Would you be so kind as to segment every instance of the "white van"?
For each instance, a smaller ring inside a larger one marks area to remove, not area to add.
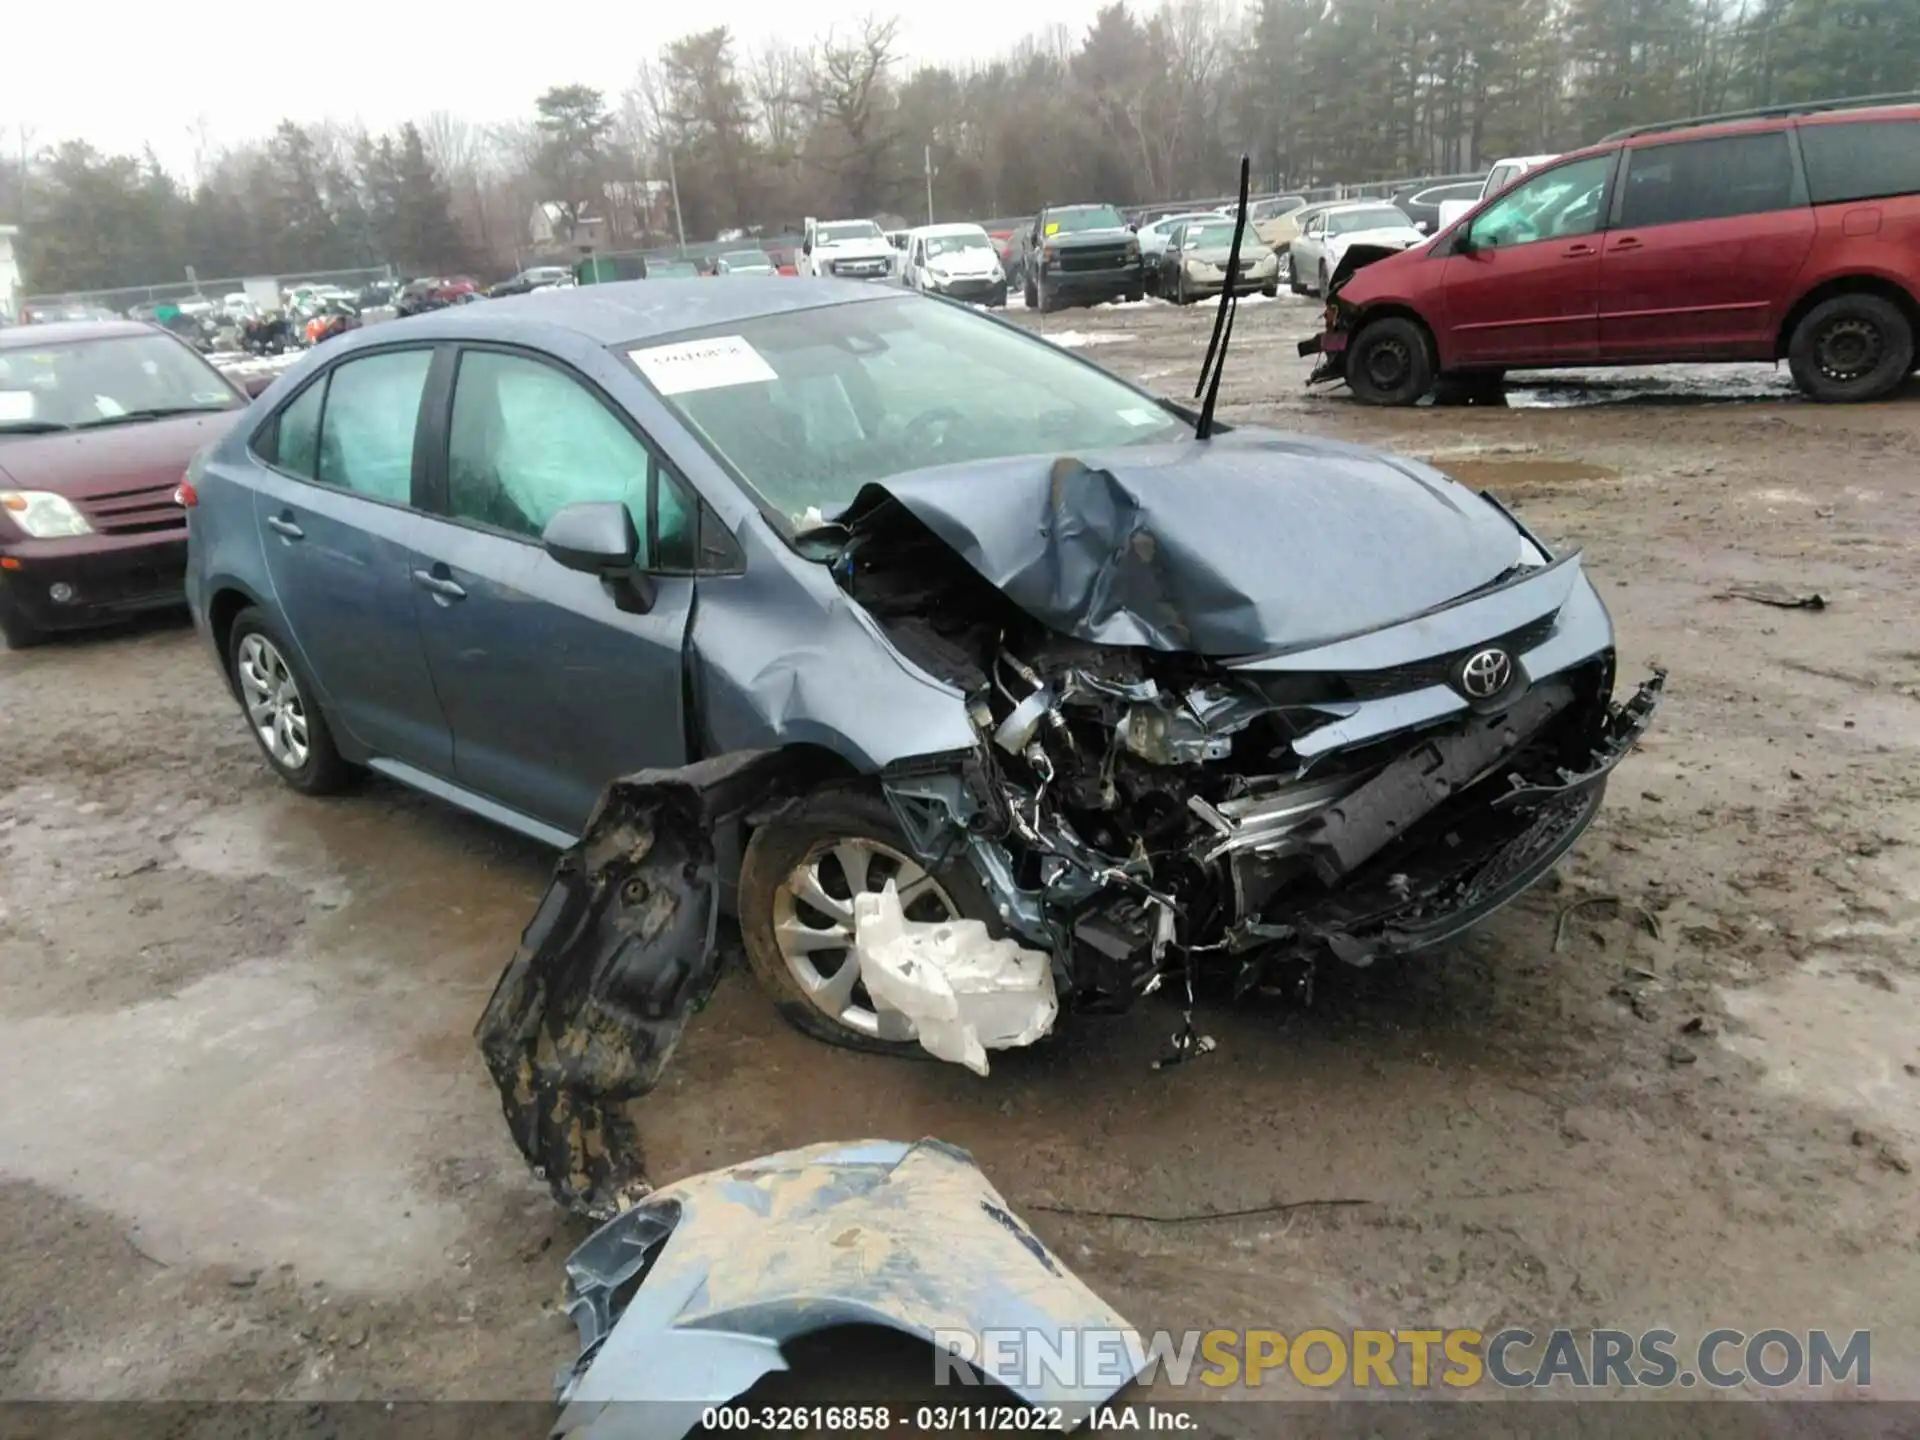
[[[1443,231],[1486,199],[1505,189],[1523,175],[1558,158],[1557,153],[1504,158],[1495,162],[1484,181],[1479,196],[1468,199],[1442,200],[1438,208],[1439,216],[1436,232]]]

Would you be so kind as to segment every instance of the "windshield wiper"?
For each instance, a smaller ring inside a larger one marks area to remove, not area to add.
[[[1242,240],[1247,225],[1250,172],[1250,157],[1242,154],[1235,227],[1221,298],[1208,348],[1194,394],[1195,399],[1204,398],[1195,433],[1197,439],[1209,439],[1214,427],[1214,414],[1237,302],[1236,285],[1238,281]]]
[[[68,431],[73,427],[60,422],[40,420],[25,420],[14,422],[0,422],[0,435],[11,434],[42,434]]]
[[[168,418],[182,415],[211,413],[232,408],[224,405],[200,405],[145,407],[87,421],[71,428],[85,429]]]

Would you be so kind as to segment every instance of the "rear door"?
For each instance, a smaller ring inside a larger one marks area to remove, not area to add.
[[[477,346],[463,348],[446,379],[445,428],[435,437],[428,516],[423,517],[408,572],[433,680],[452,729],[455,779],[465,787],[547,825],[578,834],[606,781],[636,769],[687,762],[681,657],[693,600],[690,511],[682,489],[615,405],[576,373],[533,352]],[[599,578],[564,568],[546,554],[539,539],[546,523],[563,505],[612,500],[628,505],[642,541],[641,566],[654,572],[656,596],[646,613],[623,612]]]
[[[366,749],[444,775],[451,769],[451,735],[431,683],[408,582],[409,557],[422,519],[413,506],[418,473],[416,439],[424,390],[434,351],[429,345],[357,353],[306,385],[255,438],[251,448],[257,467],[254,508],[274,600],[332,721]]]
[[[1448,368],[1576,364],[1597,359],[1601,232],[1617,151],[1580,158],[1524,177],[1456,231],[1452,253],[1445,259],[1439,322],[1443,365]]]
[[[1769,358],[1798,275],[1811,249],[1816,226],[1787,129],[1629,148],[1601,270],[1600,345],[1606,361]]]
[[[1880,116],[1869,120],[1846,120],[1836,116],[1806,117],[1797,131],[1818,228],[1817,248],[1802,287],[1840,273],[1876,273],[1899,278],[1910,293],[1920,293],[1920,118]]]

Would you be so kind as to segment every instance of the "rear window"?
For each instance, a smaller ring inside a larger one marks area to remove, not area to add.
[[[1920,121],[1883,121],[1802,125],[1800,135],[1813,204],[1837,203],[1906,194],[1920,193]]]

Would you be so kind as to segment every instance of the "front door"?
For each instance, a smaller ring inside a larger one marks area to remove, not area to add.
[[[578,834],[606,782],[622,773],[687,762],[681,657],[694,599],[690,562],[654,578],[654,604],[644,613],[624,612],[598,578],[561,567],[540,546],[543,526],[565,504],[609,500],[627,503],[642,541],[641,567],[659,569],[663,552],[691,545],[677,484],[609,403],[574,374],[542,359],[506,350],[471,348],[461,352],[445,433],[444,464],[436,454],[436,514],[423,517],[409,576],[433,680],[453,733],[455,777],[463,786],[546,824]]]
[[[1814,242],[1816,220],[1796,176],[1786,130],[1634,148],[1627,153],[1616,221],[1607,235],[1601,278],[1600,344],[1608,361],[1769,358],[1795,280]]]
[[[375,353],[348,360],[314,380],[285,407],[255,447],[255,516],[275,601],[331,721],[367,750],[444,775],[451,772],[451,737],[430,677],[408,582],[409,557],[423,518],[412,508],[416,427],[433,350],[423,347]]]
[[[1458,230],[1454,251],[1445,261],[1441,333],[1442,365],[1448,369],[1536,364],[1561,365],[1597,360],[1601,237],[1614,151],[1539,171],[1517,184]]]

